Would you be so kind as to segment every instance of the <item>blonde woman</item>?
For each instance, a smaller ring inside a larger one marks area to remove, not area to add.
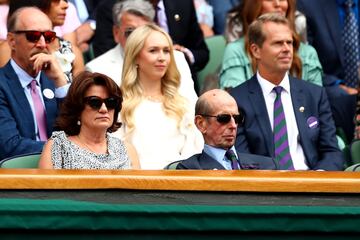
[[[162,169],[169,163],[176,160],[186,159],[196,153],[201,152],[203,144],[202,136],[193,123],[194,113],[194,105],[190,103],[182,96],[178,93],[180,82],[180,74],[175,64],[173,52],[173,45],[171,39],[167,33],[160,28],[153,24],[148,24],[134,30],[130,35],[126,43],[121,89],[123,93],[123,108],[121,112],[121,117],[124,127],[120,135],[135,146],[139,156],[140,164],[142,169]]]

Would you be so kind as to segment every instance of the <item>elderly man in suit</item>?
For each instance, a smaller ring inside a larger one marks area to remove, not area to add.
[[[0,142],[0,159],[22,154],[37,152],[41,152],[45,141],[51,135],[54,121],[57,114],[58,106],[58,100],[66,96],[69,86],[62,71],[55,58],[50,53],[50,45],[56,37],[55,32],[52,31],[52,24],[49,18],[43,12],[33,7],[19,8],[10,18],[8,22],[8,31],[7,40],[11,49],[11,59],[4,67],[0,69],[0,123],[1,127]]]
[[[176,169],[195,169],[210,170],[214,169],[218,170],[257,169],[277,169],[273,159],[267,157],[244,153],[237,152],[234,146],[238,124],[242,124],[243,116],[239,113],[236,101],[226,91],[218,89],[213,89],[202,94],[197,101],[195,109],[195,124],[202,134],[204,138],[205,144],[204,148],[201,154],[197,154],[186,160],[180,161]]]
[[[291,28],[287,19],[279,14],[273,13],[260,16],[255,22],[250,25],[248,36],[251,53],[257,62],[257,73],[249,80],[235,88],[231,92],[245,117],[244,125],[238,129],[236,147],[238,151],[251,153],[274,157],[280,169],[293,170],[343,170],[343,153],[338,149],[335,128],[325,89],[302,80],[296,79],[288,75],[293,57],[293,40]]]
[[[152,22],[155,14],[153,7],[147,0],[124,0],[116,3],[113,8],[113,18],[114,23],[113,30],[113,35],[115,40],[118,44],[113,48],[86,64],[86,69],[92,72],[98,72],[110,76],[119,86],[121,83],[122,72],[124,53],[124,49],[127,37],[136,27],[142,26],[147,23]],[[194,85],[189,67],[184,55],[179,51],[174,51],[174,55],[177,67],[181,75],[181,83],[179,91],[185,97],[195,105],[197,99],[197,95],[194,89]]]

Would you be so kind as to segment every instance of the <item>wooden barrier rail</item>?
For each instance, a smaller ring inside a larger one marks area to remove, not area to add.
[[[360,173],[354,172],[328,172],[306,171],[264,171],[258,170],[236,171],[211,171],[187,170],[183,171],[179,170],[161,170],[157,171],[143,170],[51,170],[29,169],[0,169],[0,189],[6,190],[7,189],[41,190],[50,189],[56,190],[79,189],[113,189],[146,190],[187,191],[219,191],[242,192],[255,192],[322,193],[360,193]]]

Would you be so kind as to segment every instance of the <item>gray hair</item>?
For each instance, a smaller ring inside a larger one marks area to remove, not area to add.
[[[147,19],[152,22],[155,16],[155,11],[152,4],[149,2],[145,0],[125,0],[123,1],[117,2],[113,7],[113,21],[114,25],[119,26],[121,25],[121,19],[122,15],[126,12],[140,17],[143,17]]]

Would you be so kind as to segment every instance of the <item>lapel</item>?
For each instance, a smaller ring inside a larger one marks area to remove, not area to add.
[[[54,121],[54,116],[58,115],[57,114],[57,102],[55,96],[53,98],[47,98],[43,93],[45,88],[47,91],[51,90],[54,94],[55,95],[55,86],[52,81],[48,80],[45,74],[41,73],[40,80],[41,88],[41,92],[44,102],[46,114],[47,129],[47,133],[50,138],[53,126],[52,125]]]
[[[269,119],[263,94],[260,86],[256,77],[256,75],[255,75],[248,81],[249,93],[250,103],[252,106],[253,111],[254,109],[255,115],[256,121],[257,121],[264,138],[264,141],[271,144],[266,144],[267,150],[270,154],[273,154],[273,134]]]
[[[29,129],[29,132],[35,132],[34,125],[34,121],[30,105],[27,99],[22,86],[18,77],[12,67],[9,60],[9,62],[5,65],[4,69],[4,73],[5,79],[2,80],[7,81],[7,84],[9,88],[9,93],[12,95],[16,102],[16,107],[15,111],[22,112],[22,115],[24,119],[23,124],[27,125],[26,128]]]
[[[334,50],[338,52],[338,54],[340,57],[341,64],[344,65],[344,55],[341,37],[342,35],[342,31],[339,20],[339,16],[336,1],[332,1],[324,0],[322,5],[323,6],[322,8],[323,14],[327,19],[326,23],[328,24],[328,30],[335,44],[335,48]],[[320,17],[322,16],[317,16]]]
[[[180,23],[181,19],[181,15],[182,15],[178,8],[177,10],[175,4],[174,5],[174,0],[163,0],[167,22],[168,27],[169,31],[169,35],[173,38],[174,43],[178,38],[178,34],[177,33],[182,30],[178,28],[178,23]],[[180,16],[180,20],[176,21],[175,18],[175,16],[176,14]]]
[[[225,168],[218,162],[203,151],[200,155],[198,161],[199,159],[199,164],[201,168],[201,169],[206,170],[215,170],[213,169],[221,170],[225,170]]]
[[[307,145],[310,141],[310,129],[308,126],[307,121],[307,117],[309,117],[309,111],[311,107],[307,105],[306,97],[304,94],[304,90],[302,86],[302,84],[299,84],[301,80],[293,78],[289,76],[291,96],[294,112],[298,129],[300,138],[300,141],[303,148],[305,154],[308,152],[306,148],[307,148]],[[299,108],[303,108],[304,110],[302,113]]]

